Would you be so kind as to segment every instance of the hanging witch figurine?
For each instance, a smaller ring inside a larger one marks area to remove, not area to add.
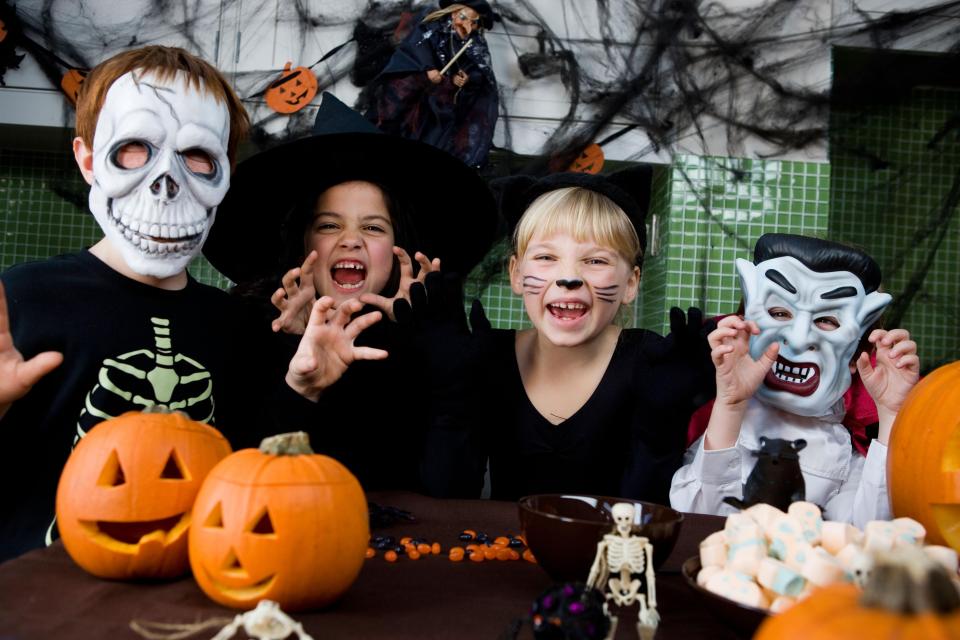
[[[386,67],[374,81],[374,103],[365,116],[385,132],[424,142],[448,152],[472,167],[479,168],[486,163],[498,115],[498,91],[484,32],[492,26],[496,15],[486,0],[439,0],[439,9],[425,15],[398,46]]]

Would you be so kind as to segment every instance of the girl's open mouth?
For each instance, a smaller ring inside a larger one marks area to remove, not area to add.
[[[366,269],[364,264],[358,261],[352,260],[342,260],[335,263],[330,270],[331,277],[335,284],[344,289],[358,289],[362,287],[366,279]]]
[[[585,315],[589,309],[588,305],[578,302],[556,302],[547,304],[547,309],[553,317],[563,321],[574,321],[579,319]]]

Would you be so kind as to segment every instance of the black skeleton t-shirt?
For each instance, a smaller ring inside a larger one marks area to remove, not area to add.
[[[15,266],[3,274],[14,345],[26,359],[44,351],[60,351],[65,361],[38,383],[25,397],[15,402],[0,422],[5,460],[0,467],[0,561],[44,543],[52,518],[58,478],[77,438],[104,419],[157,404],[180,410],[219,429],[235,449],[252,445],[267,431],[258,417],[283,378],[269,341],[247,318],[245,311],[227,293],[191,280],[183,290],[167,291],[136,282],[111,269],[88,251]]]

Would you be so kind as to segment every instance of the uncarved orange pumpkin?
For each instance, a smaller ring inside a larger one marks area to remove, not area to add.
[[[312,454],[305,434],[285,434],[266,439],[259,449],[245,449],[228,456],[211,471],[197,498],[193,511],[196,524],[190,531],[190,560],[196,582],[212,600],[231,607],[249,610],[264,598],[278,602],[284,610],[293,611],[322,607],[336,600],[356,579],[362,567],[369,538],[369,519],[365,495],[358,481],[341,463],[327,456]]]
[[[288,114],[299,111],[309,104],[315,96],[318,90],[317,78],[309,68],[300,66],[291,69],[291,62],[287,62],[279,78],[270,84],[265,93],[265,99],[268,106],[279,113]]]
[[[892,431],[888,449],[888,484],[893,512],[898,517],[911,517],[922,523],[927,531],[927,541],[932,544],[948,545],[960,552],[960,361],[939,368],[921,380],[913,389],[899,412]]]
[[[753,640],[848,640],[852,639],[887,640],[948,640],[960,638],[960,596],[954,583],[944,569],[915,547],[904,547],[891,552],[885,557],[878,557],[863,591],[851,584],[836,584],[819,590],[784,612],[768,617],[760,627]]]
[[[66,550],[76,563],[91,574],[105,578],[167,578],[185,574],[188,568],[187,545],[193,502],[207,473],[231,451],[229,443],[215,428],[192,420],[180,413],[148,413],[130,412],[98,424],[77,444],[64,467],[58,486],[56,505],[58,528]]]

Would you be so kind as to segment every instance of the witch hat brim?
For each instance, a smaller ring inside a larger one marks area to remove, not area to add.
[[[236,283],[275,275],[297,265],[280,264],[282,253],[281,230],[288,212],[299,202],[334,185],[351,180],[366,180],[384,186],[410,210],[418,246],[405,247],[409,252],[420,251],[431,258],[440,257],[442,270],[464,276],[483,258],[495,239],[498,217],[493,196],[477,172],[445,152],[426,144],[381,133],[360,115],[326,92],[317,115],[316,134],[263,151],[240,163],[231,177],[231,187],[218,209],[215,222],[202,251],[212,265]]]

